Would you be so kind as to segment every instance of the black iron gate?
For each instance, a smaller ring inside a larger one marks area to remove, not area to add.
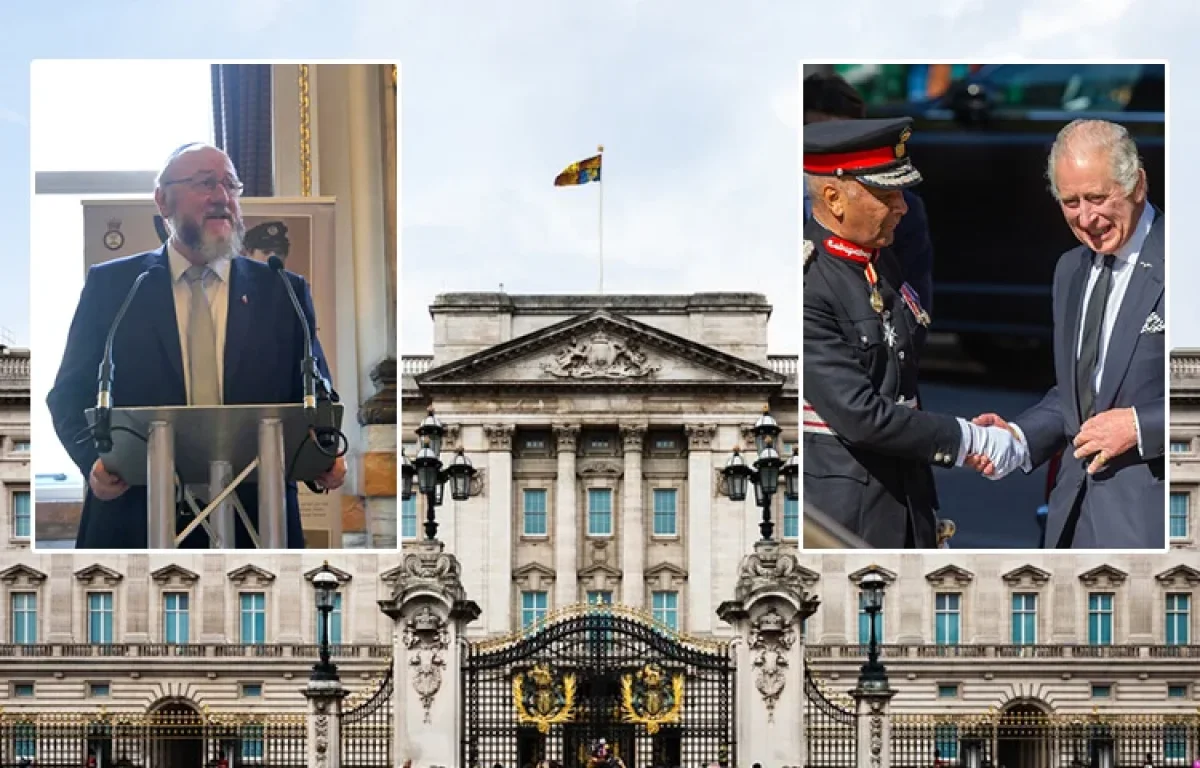
[[[99,768],[267,768],[303,768],[307,765],[306,744],[306,716],[302,713],[293,714],[257,713],[201,713],[185,706],[171,706],[150,714],[97,712],[85,713],[12,712],[0,714],[0,768],[73,768],[90,765]]]
[[[806,768],[856,768],[858,735],[858,721],[856,711],[831,700],[821,689],[811,671],[805,666],[805,710]]]
[[[359,703],[348,702],[349,706],[342,711],[341,724],[342,768],[375,768],[392,765],[392,745],[393,723],[392,714],[393,668],[390,663],[382,680],[366,699]]]
[[[568,610],[515,638],[470,645],[463,667],[463,726],[462,759],[464,767],[523,766],[543,759],[558,761],[568,768],[586,765],[589,751],[599,739],[604,739],[629,768],[660,765],[736,764],[735,715],[735,670],[727,645],[684,638],[642,614],[619,606],[588,605]]]

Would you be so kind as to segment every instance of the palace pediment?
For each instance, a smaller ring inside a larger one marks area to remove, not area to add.
[[[567,320],[432,369],[417,377],[417,385],[426,392],[501,386],[529,386],[548,389],[585,387],[655,389],[735,387],[768,393],[783,386],[786,378],[770,369],[606,310],[597,310]]]

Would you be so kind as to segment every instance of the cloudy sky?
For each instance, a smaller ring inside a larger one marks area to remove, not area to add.
[[[67,57],[369,59],[403,61],[401,349],[412,354],[429,351],[432,333],[426,307],[440,291],[591,292],[597,288],[597,185],[560,189],[551,182],[563,166],[605,145],[604,240],[607,292],[758,291],[775,305],[769,343],[777,354],[798,351],[797,109],[799,60],[930,59],[984,60],[1017,57],[1169,57],[1173,135],[1200,118],[1190,85],[1200,80],[1200,61],[1193,44],[1200,10],[1188,2],[1017,0],[1002,4],[963,0],[923,3],[662,2],[627,0],[599,3],[530,2],[514,4],[301,0],[211,0],[203,6],[140,1],[99,4],[79,1],[10,4],[0,62],[0,229],[5,235],[0,321],[22,343],[29,343],[30,163],[30,59]],[[169,72],[137,88],[96,86],[55,119],[55,141],[35,147],[47,163],[80,164],[121,136],[141,136],[147,125],[187,123],[181,98],[196,89]],[[36,217],[35,260],[77,259],[80,244],[54,222],[76,210],[65,204]],[[1195,142],[1171,142],[1173,210],[1191,210],[1200,189],[1186,182],[1200,162]],[[59,270],[42,270],[33,296],[56,318],[72,312],[80,282],[76,275],[58,285]],[[1168,328],[1172,346],[1200,346],[1200,305],[1172,302]],[[1200,285],[1200,267],[1178,246],[1171,251],[1171,284]],[[125,142],[161,158],[161,149],[127,137]]]

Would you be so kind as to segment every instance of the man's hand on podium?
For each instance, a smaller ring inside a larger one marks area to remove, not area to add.
[[[94,463],[88,480],[89,486],[94,496],[103,501],[116,499],[128,490],[129,485],[117,475],[107,472],[100,457]]]
[[[339,456],[331,468],[314,479],[315,483],[330,491],[335,490],[343,485],[346,472],[346,466],[344,458]]]

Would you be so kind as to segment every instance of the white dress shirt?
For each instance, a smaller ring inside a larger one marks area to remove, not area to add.
[[[231,259],[227,257],[213,262],[208,265],[213,274],[206,275],[204,283],[205,292],[213,318],[217,358],[216,365],[219,401],[223,403],[224,379],[223,363],[228,311],[229,281]],[[189,405],[191,401],[191,390],[188,343],[189,310],[192,290],[183,275],[192,265],[175,247],[170,240],[167,248],[171,276],[185,382]]]

